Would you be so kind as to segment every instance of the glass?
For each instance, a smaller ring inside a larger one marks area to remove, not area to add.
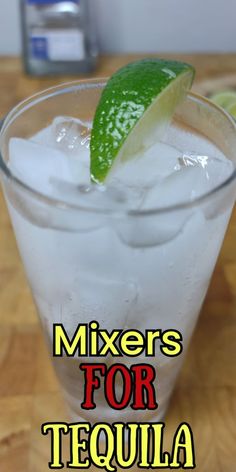
[[[80,362],[104,362],[109,366],[117,362],[123,363],[127,366],[144,362],[152,365],[157,373],[155,384],[159,406],[157,410],[134,411],[129,407],[122,411],[122,421],[160,421],[164,417],[172,391],[200,311],[224,236],[235,199],[235,170],[228,179],[212,191],[192,201],[170,207],[139,211],[120,209],[73,205],[44,195],[24,184],[12,174],[7,166],[9,158],[9,142],[12,137],[30,138],[58,116],[70,116],[85,121],[92,120],[105,80],[95,80],[63,85],[41,93],[18,105],[5,119],[0,136],[1,159],[0,163],[3,188],[21,256],[43,328],[52,355],[53,323],[62,323],[71,339],[79,324],[96,320],[102,329],[135,329],[145,333],[146,329],[179,330],[183,337],[183,353],[177,357],[164,357],[157,342],[156,357],[127,357],[85,358],[53,357],[53,362],[72,416],[74,420],[82,418],[92,423],[103,420],[113,422],[120,418],[121,412],[112,409],[107,405],[102,388],[95,392],[97,409],[82,411],[81,406],[84,396],[84,376],[79,367]],[[191,128],[210,139],[229,159],[235,163],[236,136],[235,123],[225,112],[207,100],[191,93],[177,110],[173,121]],[[117,396],[122,392],[122,380],[118,378],[116,386]],[[164,236],[168,230],[169,237]]]

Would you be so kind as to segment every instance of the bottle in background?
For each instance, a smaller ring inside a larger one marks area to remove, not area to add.
[[[92,9],[89,0],[21,0],[21,9],[24,63],[26,72],[33,75],[66,74],[73,74],[87,72],[91,71],[95,68],[97,55],[97,43],[95,27]]]

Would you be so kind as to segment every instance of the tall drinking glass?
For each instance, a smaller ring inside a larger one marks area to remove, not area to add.
[[[158,207],[142,210],[132,210],[122,206],[102,205],[91,200],[89,194],[79,201],[68,202],[66,195],[51,196],[27,183],[9,167],[12,138],[31,138],[52,122],[57,116],[68,116],[85,122],[92,121],[99,98],[104,86],[105,81],[89,81],[63,85],[39,94],[22,103],[10,112],[4,121],[0,136],[1,159],[0,164],[3,189],[19,249],[49,348],[52,354],[53,324],[62,323],[69,337],[73,336],[79,324],[97,321],[102,329],[135,329],[145,333],[146,329],[178,330],[183,336],[183,353],[177,357],[165,357],[157,347],[155,357],[145,357],[145,353],[135,358],[126,356],[117,359],[109,354],[101,360],[109,366],[119,361],[127,366],[142,362],[152,364],[157,373],[156,381],[158,408],[155,412],[147,410],[135,411],[128,406],[122,413],[122,421],[158,421],[163,418],[204,298],[222,243],[235,199],[236,128],[232,119],[220,109],[205,99],[191,93],[176,111],[173,123],[211,141],[233,164],[231,176],[211,191],[198,198],[171,206]],[[88,359],[63,355],[53,361],[64,394],[74,419],[83,418],[91,423],[103,420],[113,422],[120,417],[120,412],[112,409],[107,405],[102,387],[96,391],[96,410],[80,410],[84,394],[84,374],[79,368],[79,363],[102,361],[95,357]],[[116,389],[118,398],[123,388],[122,378],[117,378]],[[179,138],[168,137],[173,142]],[[35,158],[32,152],[32,167]]]

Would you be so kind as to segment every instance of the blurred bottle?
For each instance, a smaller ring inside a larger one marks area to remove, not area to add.
[[[91,71],[95,68],[97,55],[97,41],[94,21],[92,9],[89,0],[21,0],[21,9],[24,63],[26,72],[35,75],[64,74],[72,74]]]

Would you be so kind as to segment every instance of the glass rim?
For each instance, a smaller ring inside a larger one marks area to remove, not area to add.
[[[99,213],[104,215],[147,216],[166,213],[183,210],[195,207],[204,203],[213,196],[219,193],[225,188],[229,186],[236,178],[236,165],[230,176],[221,183],[209,191],[189,201],[181,202],[176,204],[146,209],[145,210],[125,208],[121,209],[113,208],[102,208],[98,206],[86,206],[68,202],[40,192],[22,181],[11,172],[3,158],[0,149],[0,171],[6,180],[11,182],[17,187],[40,201],[48,205],[59,209],[93,213]],[[3,136],[4,132],[11,124],[17,116],[41,102],[57,95],[83,90],[101,88],[107,83],[108,77],[102,77],[68,82],[45,89],[33,95],[18,103],[0,122],[0,138]],[[236,123],[232,117],[224,110],[206,98],[192,91],[187,94],[187,98],[198,103],[204,104],[220,113],[228,120],[236,133]]]

